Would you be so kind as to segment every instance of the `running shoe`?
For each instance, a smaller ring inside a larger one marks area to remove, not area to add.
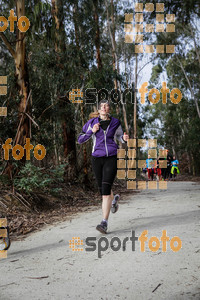
[[[102,233],[105,234],[107,233],[107,223],[104,221],[102,221],[101,224],[97,225],[96,229]]]
[[[115,198],[115,204],[112,204],[111,208],[111,212],[114,213],[116,213],[117,212],[119,207],[118,202],[120,198],[120,195],[116,194],[118,195],[115,195],[114,200]]]

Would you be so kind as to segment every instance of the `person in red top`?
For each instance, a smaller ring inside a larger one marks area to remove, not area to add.
[[[159,156],[157,162],[157,167],[156,171],[157,171],[158,180],[161,180],[162,175],[161,168],[159,166],[159,158],[160,160]]]

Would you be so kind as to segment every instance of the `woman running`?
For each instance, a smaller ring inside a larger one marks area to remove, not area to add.
[[[118,140],[123,143],[126,143],[129,137],[125,132],[124,135],[120,121],[116,118],[112,117],[109,112],[110,110],[110,105],[108,100],[100,100],[98,112],[99,116],[92,118],[83,126],[82,131],[78,138],[78,143],[81,144],[88,141],[92,137],[93,141],[92,156],[91,158],[92,168],[95,175],[100,193],[102,197],[102,205],[103,219],[99,225],[95,228],[102,233],[107,233],[108,221],[110,210],[114,213],[118,210],[118,203],[120,196],[118,195],[113,196],[113,191],[111,190],[117,171],[117,149],[119,148],[116,142]]]

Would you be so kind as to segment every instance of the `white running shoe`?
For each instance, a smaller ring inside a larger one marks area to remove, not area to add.
[[[112,202],[111,211],[112,213],[116,213],[117,212],[119,207],[118,202],[120,199],[120,195],[118,194],[117,193],[114,197],[115,203],[113,204]]]

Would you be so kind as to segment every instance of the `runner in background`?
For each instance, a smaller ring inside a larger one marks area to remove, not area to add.
[[[177,157],[173,156],[173,159],[171,163],[172,164],[171,171],[171,176],[175,177],[174,178],[175,181],[176,175],[180,173],[178,166],[179,162],[176,158]]]
[[[166,174],[166,168],[161,168],[161,177],[164,182],[164,179],[166,175],[165,172]],[[158,159],[160,160],[166,160],[167,158],[162,157],[160,158]]]
[[[152,161],[153,161],[150,155],[148,155],[148,159],[146,159],[146,166],[148,174],[148,178],[150,181],[150,177],[153,181],[154,171],[152,167]]]
[[[159,159],[160,159],[158,156],[157,163],[157,181],[158,179],[160,181],[162,177],[161,167],[160,169],[159,165]]]
[[[169,153],[169,150],[167,150],[167,168],[165,174],[165,179],[164,177],[165,181],[167,178],[167,180],[171,179],[171,163],[173,159],[172,155]]]

